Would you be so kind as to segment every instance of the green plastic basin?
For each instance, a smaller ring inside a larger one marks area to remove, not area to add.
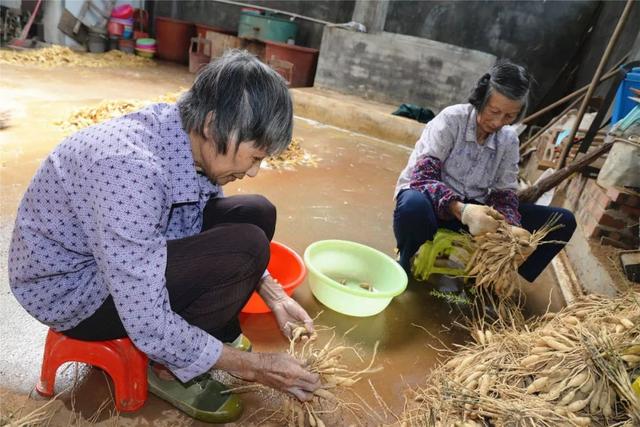
[[[307,267],[310,288],[313,294],[321,303],[335,311],[348,315],[362,317],[374,315],[385,309],[394,297],[403,292],[407,285],[407,275],[397,262],[382,252],[358,243],[342,240],[325,240],[312,243],[304,252],[304,260]]]

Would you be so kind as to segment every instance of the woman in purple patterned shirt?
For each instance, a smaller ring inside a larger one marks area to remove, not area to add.
[[[531,78],[525,69],[508,61],[500,61],[481,77],[466,104],[453,105],[444,109],[426,126],[398,180],[395,193],[394,229],[402,267],[409,272],[411,259],[421,245],[432,238],[439,227],[457,230],[464,228],[474,235],[495,231],[500,219],[507,220],[515,234],[525,237],[532,231],[541,227],[553,213],[558,213],[563,227],[549,234],[545,239],[568,242],[574,232],[576,224],[572,213],[563,209],[519,202],[516,194],[519,156],[519,139],[511,125],[524,116],[529,98]],[[554,243],[538,246],[519,267],[519,274],[530,282],[534,281],[565,244]]]
[[[17,300],[35,319],[74,339],[97,341],[127,337],[152,360],[148,370],[149,390],[194,417],[209,422],[231,422],[240,416],[243,408],[237,395],[220,393],[226,387],[213,379],[209,370],[219,370],[287,392],[301,400],[310,400],[320,384],[319,377],[290,355],[280,352],[249,352],[249,342],[241,333],[238,314],[254,291],[258,292],[273,312],[283,335],[292,335],[292,325],[303,324],[311,333],[314,324],[305,310],[268,274],[269,247],[276,225],[276,208],[261,195],[223,196],[222,186],[238,179],[257,176],[263,158],[285,151],[292,138],[292,102],[285,80],[248,52],[232,51],[202,69],[190,90],[175,104],[158,104],[81,130],[61,142],[43,162],[23,196],[18,212],[9,255],[10,287]]]

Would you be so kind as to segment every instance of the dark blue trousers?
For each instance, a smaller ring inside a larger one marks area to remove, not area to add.
[[[406,271],[410,273],[410,260],[424,242],[432,239],[439,227],[446,228],[456,231],[467,227],[456,219],[448,221],[439,220],[430,197],[416,190],[408,189],[403,191],[398,195],[394,215],[394,231],[400,256],[399,262]],[[531,232],[542,227],[552,214],[557,213],[561,215],[559,222],[563,227],[550,233],[545,237],[545,241],[554,240],[568,242],[577,226],[574,216],[570,211],[560,208],[521,203],[518,209],[522,217],[521,227]],[[541,244],[519,268],[519,274],[530,282],[534,281],[565,244]]]

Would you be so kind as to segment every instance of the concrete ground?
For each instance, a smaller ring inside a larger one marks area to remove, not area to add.
[[[6,259],[15,210],[22,194],[40,162],[64,135],[54,122],[66,118],[75,108],[91,106],[105,99],[150,99],[188,86],[194,77],[183,68],[167,64],[147,69],[89,69],[65,68],[43,69],[2,64],[0,68],[0,99],[13,106],[14,115],[11,128],[0,131],[0,297],[2,356],[0,360],[0,409],[4,415],[23,407],[23,414],[43,403],[26,398],[38,379],[46,328],[29,317],[13,299],[8,286]],[[357,241],[392,255],[395,243],[392,232],[393,190],[396,178],[411,151],[405,146],[296,117],[294,135],[303,140],[302,147],[318,158],[317,167],[298,167],[295,171],[263,170],[257,178],[232,184],[225,188],[227,194],[261,193],[278,207],[278,223],[275,239],[288,245],[300,253],[313,241],[335,238]],[[465,334],[451,327],[456,314],[447,304],[430,296],[429,292],[440,279],[435,277],[430,283],[410,283],[408,289],[380,314],[369,318],[352,318],[327,309],[314,299],[305,282],[294,295],[313,317],[320,313],[316,324],[334,327],[338,336],[355,326],[345,341],[350,345],[357,345],[365,358],[370,356],[376,340],[380,342],[377,362],[384,370],[369,377],[380,396],[395,413],[401,413],[404,403],[404,391],[410,386],[422,383],[429,370],[441,355],[434,348],[464,342]],[[166,403],[151,395],[141,411],[116,417],[109,401],[110,385],[101,371],[71,368],[58,374],[59,390],[78,380],[74,393],[66,393],[53,406],[57,411],[51,425],[93,422],[103,425],[205,425],[189,419]],[[243,332],[253,341],[255,351],[282,351],[287,343],[280,335],[271,314],[261,315],[242,315]],[[528,290],[533,311],[543,310],[551,299],[551,309],[560,308],[561,300],[549,272]],[[365,425],[380,424],[370,412],[384,413],[367,383],[356,384],[355,389],[373,409],[361,415],[359,422]],[[246,425],[260,421],[260,416],[248,417],[264,404],[258,396],[246,396],[245,416],[239,424]],[[370,104],[361,100],[358,109],[366,110]],[[327,108],[333,108],[340,102],[334,97]],[[346,419],[339,423],[347,425],[358,420]],[[397,127],[399,118],[389,118]],[[296,105],[296,114],[304,110]]]

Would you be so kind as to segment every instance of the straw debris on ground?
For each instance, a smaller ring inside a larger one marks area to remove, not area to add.
[[[142,67],[154,66],[157,64],[153,60],[130,54],[117,50],[113,50],[103,53],[88,53],[78,52],[64,46],[54,45],[46,48],[19,51],[7,50],[0,50],[0,63],[16,65],[33,65],[44,68],[67,66],[95,68]]]
[[[474,341],[451,351],[452,357],[429,373],[425,385],[411,391],[411,399],[402,415],[402,426],[539,426],[640,425],[640,400],[630,385],[640,374],[640,293],[630,291],[613,299],[592,295],[583,297],[561,311],[527,322],[517,313],[489,325],[477,320],[469,326]]]

